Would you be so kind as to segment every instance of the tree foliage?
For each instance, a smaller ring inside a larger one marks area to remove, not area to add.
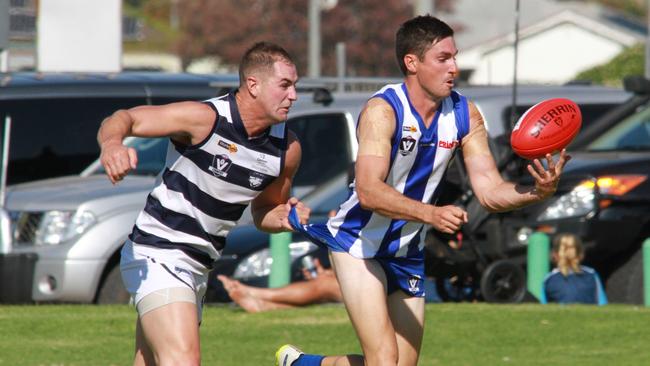
[[[212,0],[187,0],[180,2],[181,32],[176,49],[186,67],[194,59],[206,56],[219,57],[223,63],[237,65],[245,49],[255,42],[264,40],[278,43],[287,49],[295,59],[300,74],[304,75],[307,71],[308,35],[308,0],[219,0],[218,5]],[[346,46],[346,75],[367,76],[394,76],[400,74],[394,56],[394,34],[400,24],[413,15],[412,0],[340,0],[333,9],[321,13],[322,52],[321,75],[336,75],[336,42],[344,42]],[[453,5],[450,0],[437,0],[437,11],[450,11]]]
[[[638,45],[627,49],[607,63],[584,71],[575,76],[577,80],[588,80],[596,84],[600,84],[614,86],[621,86],[623,77],[631,75],[644,75],[645,47],[642,43]]]

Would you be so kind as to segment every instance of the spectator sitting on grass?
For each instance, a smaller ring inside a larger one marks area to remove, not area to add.
[[[323,267],[316,257],[314,263],[318,275],[314,276],[308,271],[303,268],[303,274],[306,280],[292,283],[286,286],[275,288],[262,288],[249,286],[223,275],[217,276],[233,301],[248,312],[259,312],[277,309],[304,306],[312,304],[331,302],[342,302],[342,297],[338,283],[332,269]]]
[[[554,302],[565,304],[574,303],[594,304],[603,305],[607,304],[607,299],[598,274],[594,269],[580,264],[584,256],[584,250],[580,239],[572,234],[560,234],[553,240],[552,259],[557,267],[545,277],[543,284],[540,301],[543,304]]]

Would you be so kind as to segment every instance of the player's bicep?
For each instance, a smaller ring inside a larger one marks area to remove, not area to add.
[[[133,120],[132,132],[133,136],[148,137],[168,136],[177,137],[186,137],[192,140],[187,143],[194,143],[203,140],[207,135],[211,129],[216,118],[216,112],[203,103],[195,102],[178,102],[165,105],[155,106],[141,106],[129,109],[128,112]]]
[[[357,129],[357,133],[359,144],[359,149],[358,156],[367,155],[386,157],[390,157],[392,137],[395,129],[395,116],[393,110],[387,102],[379,98],[371,98],[368,102],[364,109],[361,113]]]
[[[475,105],[471,101],[468,105],[470,118],[470,126],[468,134],[462,139],[462,143],[463,155],[466,157],[474,155],[491,155],[489,149],[488,140],[488,136],[483,116]]]
[[[363,184],[369,180],[384,180],[388,172],[392,144],[392,140],[396,124],[394,112],[388,103],[382,99],[378,98],[374,98],[369,100],[359,119],[358,133],[359,145],[359,150],[356,163],[355,173],[358,184]]]

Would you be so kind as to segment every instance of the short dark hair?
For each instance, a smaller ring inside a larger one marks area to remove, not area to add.
[[[239,71],[240,85],[243,85],[247,76],[254,70],[265,69],[270,70],[276,61],[283,61],[291,64],[295,64],[288,52],[283,48],[276,44],[268,42],[258,42],[249,48],[244,54],[239,66]]]
[[[415,54],[421,61],[427,50],[431,47],[433,43],[454,35],[454,30],[444,22],[430,15],[424,15],[415,17],[403,23],[398,30],[396,34],[396,55],[398,64],[403,74],[407,76],[407,69],[404,63],[404,56],[407,54]]]

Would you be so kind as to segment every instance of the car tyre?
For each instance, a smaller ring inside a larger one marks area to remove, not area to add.
[[[518,265],[509,260],[503,259],[491,263],[482,273],[480,284],[481,292],[483,297],[486,302],[495,303],[516,303],[520,302],[524,299],[526,292],[526,276],[524,270]]]
[[[115,265],[111,270],[106,277],[97,295],[97,304],[127,304],[130,300],[130,295],[126,290],[123,284],[119,265]]]

